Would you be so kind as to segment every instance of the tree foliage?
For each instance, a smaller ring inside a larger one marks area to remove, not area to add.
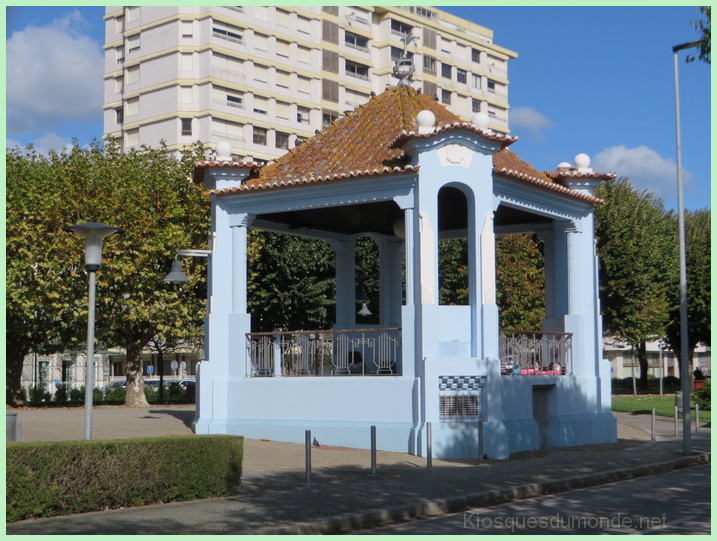
[[[631,344],[637,352],[641,370],[641,385],[647,385],[647,359],[644,346],[645,342],[664,335],[670,312],[669,290],[674,281],[677,241],[673,217],[651,193],[635,191],[626,178],[604,182],[597,194],[607,203],[596,210],[596,237],[600,266],[600,296],[605,332],[624,340]]]
[[[699,9],[702,14],[706,16],[706,20],[701,19],[693,22],[694,28],[700,32],[699,47],[699,59],[711,65],[711,6],[702,6]]]
[[[687,287],[688,336],[689,358],[691,359],[694,350],[699,341],[711,346],[711,212],[706,209],[696,211],[685,211],[685,231]],[[667,327],[667,340],[671,348],[675,351],[679,359],[681,350],[680,321],[679,279],[670,287],[670,296],[671,308],[669,323]]]
[[[333,252],[327,243],[294,236],[255,230],[250,230],[248,254],[249,263],[248,288],[248,309],[252,316],[252,329],[257,332],[267,332],[278,328],[289,330],[326,328],[334,319],[335,262]]]
[[[496,277],[497,301],[500,312],[500,328],[519,329],[542,329],[542,321],[545,316],[544,261],[539,241],[534,235],[524,234],[497,236],[496,243]]]
[[[122,153],[115,145],[94,143],[90,148],[74,147],[67,152],[39,155],[30,148],[9,150],[6,157],[7,177],[7,347],[8,355],[7,400],[18,402],[23,357],[30,351],[48,352],[77,347],[84,344],[87,315],[87,274],[84,269],[84,241],[62,230],[65,226],[87,221],[103,222],[123,229],[123,233],[106,238],[103,249],[103,266],[97,274],[96,337],[99,345],[124,347],[127,354],[127,405],[145,404],[140,357],[143,348],[153,336],[180,338],[195,334],[195,328],[202,323],[205,310],[206,277],[200,265],[192,265],[188,287],[180,288],[163,281],[177,249],[206,245],[209,231],[208,209],[203,189],[190,181],[193,163],[202,156],[200,148],[189,151],[179,161],[163,147]]]

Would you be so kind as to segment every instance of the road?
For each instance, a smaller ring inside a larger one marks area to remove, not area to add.
[[[371,534],[384,535],[429,534],[433,535],[524,534],[710,534],[710,464],[667,473],[505,504],[388,526],[355,533],[361,535]]]

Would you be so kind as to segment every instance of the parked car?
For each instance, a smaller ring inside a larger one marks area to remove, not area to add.
[[[104,387],[104,391],[110,391],[119,388],[126,389],[126,380],[117,380],[119,381],[115,381],[111,382]]]

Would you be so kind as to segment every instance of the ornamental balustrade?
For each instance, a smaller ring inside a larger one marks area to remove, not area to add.
[[[532,331],[505,329],[500,331],[499,354],[501,361],[501,374],[506,375],[564,375],[572,373],[572,334],[548,331]]]
[[[246,335],[249,360],[247,377],[303,376],[398,375],[397,361],[400,354],[400,328],[374,328],[372,329],[350,329],[307,331],[285,331],[250,333]]]

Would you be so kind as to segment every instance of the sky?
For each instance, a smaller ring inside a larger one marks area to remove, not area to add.
[[[627,176],[636,189],[650,191],[670,208],[677,207],[675,94],[672,46],[699,38],[691,23],[702,16],[696,7],[438,7],[494,31],[494,43],[518,53],[518,58],[509,63],[509,94],[511,134],[519,138],[510,149],[540,170],[552,170],[563,161],[572,163],[575,155],[585,153],[591,157],[593,170]],[[6,7],[6,146],[33,144],[38,151],[61,150],[75,139],[82,146],[102,137],[104,7],[43,7]],[[686,63],[689,50],[681,53],[679,64],[680,101],[685,209],[710,208],[711,136],[710,66],[700,61]]]

